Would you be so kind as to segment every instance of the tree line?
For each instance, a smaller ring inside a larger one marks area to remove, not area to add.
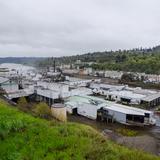
[[[81,55],[70,56],[46,58],[45,60],[39,62],[37,65],[41,67],[52,66],[55,60],[57,65],[64,64],[73,64],[78,60],[82,61],[80,62],[92,62],[92,63],[91,67],[95,69],[96,70],[114,70],[123,71],[140,72],[144,72],[150,74],[160,74],[160,46],[156,46],[158,47],[148,48],[149,49],[138,48],[130,50],[126,50],[110,51],[99,52],[89,53]],[[88,67],[88,63],[84,63],[84,67]]]

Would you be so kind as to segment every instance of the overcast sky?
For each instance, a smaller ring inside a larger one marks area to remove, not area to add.
[[[140,47],[151,47],[160,44],[160,0],[0,0],[0,57],[13,56],[61,56],[65,55],[82,54],[88,52],[110,50],[125,49]]]

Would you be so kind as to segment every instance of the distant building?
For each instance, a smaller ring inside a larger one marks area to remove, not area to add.
[[[115,79],[121,79],[121,78],[123,74],[123,72],[119,71],[108,71],[110,70],[104,72],[104,77]]]
[[[64,75],[68,75],[68,76],[76,74],[80,73],[79,72],[79,70],[75,69],[65,69],[62,71]]]
[[[85,87],[89,85],[92,81],[91,79],[83,79],[72,77],[68,77],[65,79],[67,80],[61,83],[69,85],[69,87],[79,87],[77,86],[81,87]]]
[[[138,87],[137,88],[133,88],[123,85],[112,85],[102,84],[92,83],[90,86],[90,87],[93,91],[93,93],[98,94],[105,96],[106,96],[107,101],[108,100],[125,103],[126,104],[147,104],[146,107],[151,107],[156,106],[160,104],[160,92],[152,90],[143,89]]]
[[[7,68],[2,68],[1,66],[0,71],[0,77],[5,77],[9,75],[9,69]]]

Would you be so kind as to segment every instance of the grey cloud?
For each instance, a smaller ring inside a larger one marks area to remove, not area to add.
[[[160,0],[100,0],[47,0],[0,0],[0,56],[60,56],[65,55],[80,54],[88,52],[97,51],[122,49],[126,49],[138,47],[150,47],[159,44],[160,40],[160,33],[159,31],[160,25],[159,21],[160,17],[160,10],[159,12]]]

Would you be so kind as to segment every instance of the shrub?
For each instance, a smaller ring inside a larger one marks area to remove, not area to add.
[[[50,108],[46,103],[42,102],[38,104],[35,106],[34,113],[35,111],[36,115],[41,117],[42,118],[46,118],[47,119],[51,116],[51,112]]]
[[[134,130],[124,128],[120,128],[116,130],[117,132],[124,136],[128,136],[131,137],[139,135],[138,134],[138,132]]]
[[[28,110],[28,103],[25,97],[20,97],[17,103],[19,109],[23,110],[24,111]]]

